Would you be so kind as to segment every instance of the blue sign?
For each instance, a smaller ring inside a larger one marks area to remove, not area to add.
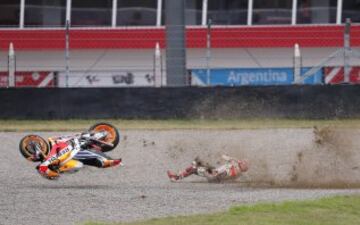
[[[236,86],[259,85],[286,85],[293,84],[294,78],[294,73],[293,68],[237,68],[233,69],[211,69],[209,78],[207,75],[207,69],[192,69],[192,76],[193,84],[198,85],[206,85],[210,80],[210,85],[214,86],[218,85],[225,86]],[[303,83],[310,84],[322,84],[322,72],[320,69],[317,73],[305,79]],[[301,74],[303,74],[311,68],[302,68]]]
[[[311,85],[320,84],[324,84],[323,77],[323,70],[321,69],[319,69],[316,73],[304,79],[303,83],[306,84],[313,84]],[[303,76],[307,71],[311,69],[312,68],[302,68],[301,71],[301,76]]]

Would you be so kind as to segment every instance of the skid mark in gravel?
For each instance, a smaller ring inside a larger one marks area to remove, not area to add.
[[[338,194],[360,193],[360,189],[336,189],[330,190],[314,189],[258,188],[268,186],[302,184],[314,179],[324,185],[333,182],[349,184],[359,182],[359,151],[353,151],[360,141],[352,138],[359,135],[359,130],[349,131],[353,136],[347,135],[351,140],[351,145],[347,145],[346,154],[342,154],[341,148],[333,148],[327,144],[319,145],[314,138],[312,129],[269,129],[267,130],[244,130],[212,131],[185,130],[163,131],[122,131],[123,139],[117,149],[109,154],[114,157],[123,157],[125,166],[121,168],[100,169],[87,167],[75,174],[61,176],[59,181],[49,181],[40,177],[35,170],[35,164],[25,160],[18,151],[18,142],[25,133],[0,133],[1,146],[0,183],[0,223],[8,225],[18,224],[37,225],[49,224],[66,225],[87,221],[131,221],[166,216],[213,212],[224,210],[234,204],[243,204],[261,201],[275,201],[314,198]],[[178,170],[184,168],[197,156],[216,165],[222,153],[242,158],[247,158],[251,164],[251,169],[238,182],[222,184],[210,184],[200,177],[193,176],[178,183],[170,183],[166,175],[166,170],[171,169]],[[47,212],[51,207],[56,207],[56,213],[51,213],[51,221]],[[327,170],[336,163],[338,172]],[[37,133],[45,137],[52,136],[56,133]],[[318,162],[320,157],[325,161],[322,168]],[[340,147],[350,143],[347,138],[344,143],[340,143]]]

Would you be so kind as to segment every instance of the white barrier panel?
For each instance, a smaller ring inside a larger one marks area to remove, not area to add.
[[[155,85],[154,80],[153,72],[147,71],[127,71],[123,72],[109,71],[100,71],[82,72],[76,71],[78,72],[70,72],[70,74],[67,78],[65,72],[60,72],[58,78],[58,86],[61,87],[142,87],[153,86]]]

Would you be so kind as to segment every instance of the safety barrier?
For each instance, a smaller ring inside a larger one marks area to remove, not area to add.
[[[29,88],[7,89],[0,89],[0,119],[69,119],[74,118],[83,119],[90,118],[95,119],[118,118],[166,119],[173,118],[213,118],[217,119],[230,118],[314,118],[319,119],[360,117],[360,86],[356,85],[322,86],[302,86],[292,85],[294,86],[230,87],[198,88],[191,87],[181,88],[56,88],[45,88],[33,89]]]

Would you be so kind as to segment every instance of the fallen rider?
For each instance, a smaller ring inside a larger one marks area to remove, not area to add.
[[[225,161],[224,164],[218,167],[214,167],[204,163],[197,157],[192,163],[193,164],[177,174],[171,171],[167,171],[167,174],[170,180],[174,182],[194,174],[200,176],[204,177],[210,182],[220,182],[225,180],[234,179],[238,178],[241,174],[247,171],[249,167],[247,160],[240,160],[230,157],[226,155],[222,155],[222,159]]]

